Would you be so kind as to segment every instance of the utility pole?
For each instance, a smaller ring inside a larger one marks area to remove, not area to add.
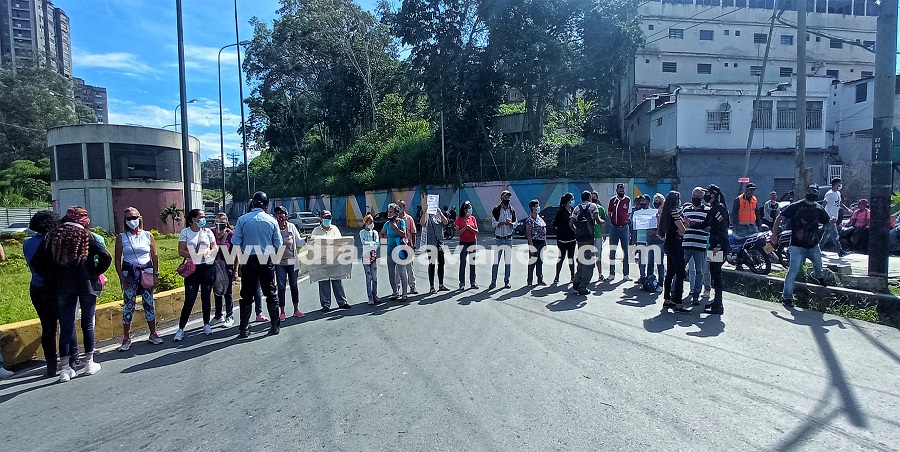
[[[184,208],[186,212],[194,208],[192,188],[194,179],[193,162],[193,158],[190,151],[189,133],[188,129],[186,83],[185,68],[184,45],[182,11],[182,0],[176,0],[176,7],[177,45],[179,69],[180,100],[182,128],[181,134],[182,142],[182,151],[181,155],[182,161]]]
[[[444,124],[444,115],[442,110],[440,115],[441,127],[441,140],[442,162],[442,174],[443,180],[446,180],[446,156],[445,147]]]
[[[794,121],[797,126],[796,148],[795,155],[795,182],[794,186],[795,194],[801,196],[805,191],[806,186],[810,183],[806,170],[805,162],[807,118],[806,96],[807,86],[806,68],[807,64],[806,49],[806,34],[807,10],[806,5],[809,0],[796,1],[798,18],[797,23],[797,74],[796,105]]]
[[[886,291],[887,285],[889,249],[884,245],[888,243],[889,220],[892,183],[892,132],[894,111],[896,54],[897,50],[897,28],[898,0],[882,0],[876,29],[874,94],[872,159],[870,204],[871,212],[868,264],[868,274],[872,283],[881,291]]]
[[[237,60],[239,80],[239,88],[241,115],[241,124],[242,144],[243,154],[245,165],[246,185],[248,193],[248,197],[252,195],[250,187],[249,161],[245,119],[245,115],[243,89],[243,77],[241,61],[240,45],[237,45]],[[234,0],[234,7],[236,43],[240,43],[238,22],[237,0]]]
[[[751,152],[755,130],[757,126],[757,110],[760,104],[762,90],[769,58],[774,27],[777,14],[773,10],[773,14],[771,18],[769,31],[760,74],[757,86],[757,93],[753,107],[753,111],[744,158],[744,170],[742,176],[744,178],[749,178]],[[738,193],[744,192],[744,183],[739,183]],[[798,64],[798,73],[801,70]]]

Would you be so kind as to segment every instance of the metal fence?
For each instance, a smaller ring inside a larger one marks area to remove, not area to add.
[[[42,210],[46,210],[52,208],[49,206],[44,207],[32,208],[14,208],[0,207],[0,229],[7,228],[10,224],[23,222],[27,223],[35,213]]]

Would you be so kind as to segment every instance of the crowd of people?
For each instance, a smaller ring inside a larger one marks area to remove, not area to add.
[[[663,293],[663,309],[687,314],[705,298],[704,314],[724,314],[722,271],[725,253],[730,252],[729,227],[743,234],[754,234],[759,213],[773,224],[773,245],[784,223],[791,227],[790,266],[782,295],[784,304],[792,303],[794,281],[805,258],[813,261],[813,278],[822,278],[820,242],[834,240],[836,216],[829,209],[843,204],[831,194],[840,190],[840,180],[835,180],[823,206],[818,202],[819,186],[808,185],[805,198],[782,208],[758,207],[752,183],[734,201],[730,213],[721,189],[715,185],[693,188],[689,202],[683,203],[679,191],[638,197],[633,203],[622,184],[616,184],[616,194],[603,205],[597,192],[583,191],[577,204],[572,193],[562,195],[552,224],[556,230],[555,244],[558,252],[552,284],[559,285],[566,266],[573,293],[584,296],[590,294],[592,284],[616,279],[617,251],[622,250],[621,272],[623,280],[630,281],[630,245],[635,252],[641,277],[633,280],[642,287]],[[161,344],[154,309],[154,290],[158,284],[159,258],[155,237],[144,228],[142,215],[135,207],[124,209],[122,231],[115,237],[114,256],[108,252],[103,238],[91,232],[87,210],[70,206],[63,217],[49,210],[36,213],[28,226],[36,234],[24,242],[24,254],[32,275],[30,296],[40,320],[47,375],[66,382],[76,375],[73,365],[79,360],[75,318],[80,306],[84,354],[84,374],[92,375],[102,367],[94,361],[94,308],[105,283],[104,272],[113,265],[119,277],[123,296],[121,352],[131,347],[131,330],[137,299],[140,295],[151,344]],[[282,206],[274,207],[274,216],[267,213],[269,198],[259,191],[250,199],[249,210],[232,226],[224,213],[217,214],[214,225],[207,225],[206,214],[198,208],[188,212],[178,240],[178,254],[185,259],[178,272],[184,277],[184,304],[173,341],[181,341],[198,296],[202,306],[203,334],[212,334],[212,326],[234,326],[232,283],[240,276],[238,338],[246,338],[254,311],[257,321],[271,323],[267,335],[277,335],[286,316],[286,296],[289,288],[295,318],[304,316],[299,307],[299,248],[320,239],[343,237],[327,209],[320,212],[321,223],[305,238],[288,220],[288,210]],[[410,254],[423,245],[426,249],[429,294],[450,290],[445,284],[445,229],[451,224],[458,239],[459,290],[478,289],[474,255],[480,230],[470,202],[463,202],[455,219],[439,208],[432,213],[417,211],[415,220],[408,212],[405,201],[388,205],[386,224],[377,232],[373,216],[367,215],[359,235],[368,305],[394,300],[404,302],[418,292]],[[513,235],[519,216],[511,204],[511,192],[502,191],[499,204],[490,211],[494,237],[490,288],[511,289]],[[549,246],[547,221],[540,215],[542,201],[532,199],[522,221],[528,246],[527,286],[545,286],[544,255]],[[339,277],[318,280],[319,301],[323,312],[332,310],[332,295],[339,309],[353,308]],[[378,265],[386,260],[390,288],[386,297],[379,296]],[[601,255],[605,244],[609,251],[608,276],[604,278]],[[243,254],[241,261],[224,257],[236,246]],[[263,254],[272,249],[283,249],[276,261]],[[417,239],[418,230],[426,236],[421,245]],[[382,243],[389,259],[380,259]],[[261,312],[264,297],[269,317]],[[638,225],[637,217],[654,219]]]

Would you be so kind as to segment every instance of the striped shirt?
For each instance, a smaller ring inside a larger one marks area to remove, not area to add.
[[[689,226],[693,223],[704,223],[709,209],[705,206],[697,208],[692,206],[683,210],[683,215],[687,221],[685,225],[686,229],[682,244],[683,248],[687,249],[702,250],[706,250],[709,233],[702,228],[693,228]]]

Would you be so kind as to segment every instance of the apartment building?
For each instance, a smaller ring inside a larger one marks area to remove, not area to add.
[[[108,124],[108,105],[107,92],[106,88],[97,86],[87,85],[82,78],[73,78],[74,98],[84,104],[92,108],[95,112],[98,123]]]
[[[33,65],[47,65],[70,79],[72,72],[71,47],[68,16],[60,8],[55,8],[51,0],[0,0],[0,64],[13,70]]]

